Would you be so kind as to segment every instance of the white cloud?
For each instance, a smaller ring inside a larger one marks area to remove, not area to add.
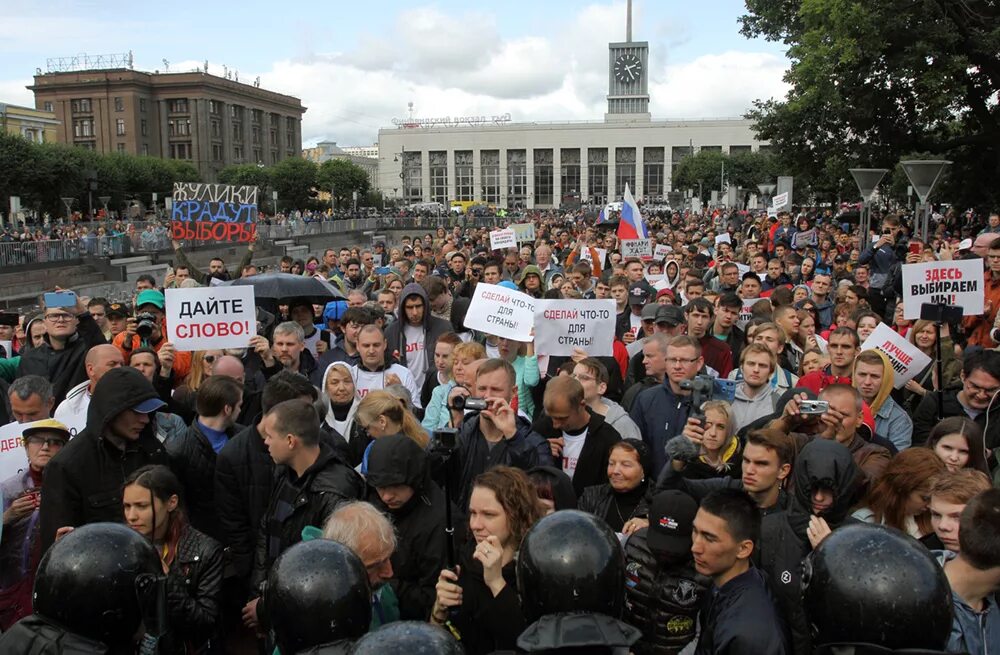
[[[35,105],[33,93],[25,87],[33,83],[33,79],[24,79],[22,80],[0,80],[0,102],[3,102],[28,107],[34,107]]]

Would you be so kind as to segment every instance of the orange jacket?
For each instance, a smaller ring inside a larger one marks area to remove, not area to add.
[[[175,351],[173,370],[174,374],[174,385],[177,386],[184,380],[190,371],[191,363],[192,353],[187,351]],[[124,348],[126,333],[122,332],[115,336],[112,343],[121,351],[126,362],[127,362],[131,351],[141,347],[141,341],[139,335],[133,335],[130,349]],[[166,341],[165,335],[158,343],[152,347],[158,352],[160,348]]]
[[[988,269],[984,274],[984,301],[988,311],[981,315],[975,316],[968,316],[963,319],[963,325],[969,335],[968,345],[978,345],[984,348],[993,348],[997,346],[990,336],[990,332],[994,325],[1000,306],[1000,279],[995,279]]]

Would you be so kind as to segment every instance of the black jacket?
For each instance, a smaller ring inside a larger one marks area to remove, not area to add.
[[[55,406],[62,402],[70,389],[88,379],[85,367],[85,357],[91,347],[108,343],[101,330],[88,312],[79,315],[77,333],[69,339],[64,350],[54,350],[47,342],[37,348],[32,348],[22,355],[18,369],[18,377],[29,375],[38,375],[51,381],[53,387]]]
[[[57,529],[64,526],[76,527],[95,522],[123,522],[122,487],[126,477],[143,466],[156,464],[169,465],[168,455],[155,435],[152,421],[145,426],[137,439],[124,441],[124,451],[115,446],[108,438],[108,424],[121,413],[144,401],[157,398],[156,392],[146,378],[134,368],[122,367],[107,372],[96,385],[88,410],[87,427],[52,458],[46,467],[43,484],[40,517],[41,547],[43,552],[53,543]]]
[[[218,518],[221,542],[228,552],[227,578],[234,576],[247,579],[251,571],[259,526],[269,501],[274,482],[274,463],[257,428],[260,418],[229,440],[216,457],[214,479],[214,500]]]
[[[794,486],[788,509],[765,516],[762,523],[760,544],[754,555],[762,570],[766,574],[790,633],[792,649],[798,655],[807,655],[812,652],[808,621],[801,603],[802,560],[813,550],[805,532],[812,514],[811,491],[817,483],[822,482],[827,486],[834,486],[834,503],[821,515],[834,530],[846,521],[856,495],[855,491],[863,478],[848,448],[832,440],[815,439],[804,446],[795,461],[792,472]]]
[[[490,448],[480,430],[479,423],[482,418],[478,415],[466,417],[456,440],[456,448],[445,468],[439,468],[439,477],[449,476],[456,504],[463,512],[467,509],[474,478],[483,472],[497,466],[512,466],[526,470],[536,466],[552,465],[551,451],[547,441],[532,430],[527,420],[519,416],[516,420],[517,428],[515,435],[510,439],[504,439]],[[435,464],[439,462],[436,452],[431,455],[436,459]]]
[[[637,655],[675,655],[696,638],[698,613],[709,589],[710,581],[695,571],[690,561],[661,564],[650,550],[647,543],[648,528],[643,528],[632,534],[625,543],[626,570],[625,575],[626,602],[623,620],[643,631],[643,637],[631,649]]]
[[[593,514],[604,521],[615,500],[616,493],[608,482],[603,484],[588,487],[579,498],[578,509]],[[643,487],[638,503],[632,511],[622,515],[621,519],[626,522],[632,517],[648,517],[648,496],[645,492],[647,487]]]
[[[503,567],[502,574],[506,584],[503,590],[496,597],[484,582],[482,565],[469,555],[463,558],[458,582],[463,591],[462,604],[453,615],[452,623],[459,633],[467,655],[483,655],[501,650],[515,651],[517,638],[527,626],[520,604],[516,586],[516,562],[512,561]]]
[[[194,653],[221,652],[219,648],[209,646],[218,636],[224,562],[223,549],[217,541],[189,526],[178,542],[177,554],[171,564],[167,579],[167,601],[168,623],[171,628],[168,643],[172,648],[169,652],[184,655]]]
[[[938,402],[936,393],[930,392],[923,396],[913,414],[912,446],[925,445],[930,432],[938,422],[937,413]],[[995,448],[1000,447],[1000,404],[994,403],[993,407],[989,413],[981,412],[974,421],[982,428],[987,428],[987,415],[989,414],[989,426],[984,436],[986,448]],[[943,417],[959,416],[968,417],[956,395],[962,390],[962,386],[954,386],[943,390]]]
[[[368,462],[369,501],[390,517],[397,531],[397,546],[391,558],[393,570],[392,587],[399,602],[400,618],[404,620],[426,620],[430,613],[436,594],[435,586],[441,570],[447,566],[445,499],[444,493],[430,478],[430,471],[426,453],[417,443],[403,434],[378,438],[370,450]],[[377,492],[377,488],[405,484],[415,491],[409,502],[396,509],[391,509],[383,503]]]
[[[656,482],[653,495],[665,490],[678,490],[686,493],[699,502],[711,492],[721,489],[729,489],[744,490],[742,479],[736,479],[729,476],[704,479],[692,479],[684,476],[682,472],[675,471],[672,466],[665,466]],[[776,505],[760,509],[763,516],[784,510],[788,507],[789,496],[783,489],[779,489]]]
[[[784,655],[789,652],[783,628],[782,618],[776,609],[763,574],[759,569],[752,568],[732,579],[721,587],[712,589],[699,619],[701,631],[694,655]]]
[[[308,349],[303,349],[300,354],[298,373],[311,381],[318,368],[317,360]],[[286,368],[276,357],[274,363],[271,367],[262,366],[261,371],[265,380],[269,379]]]
[[[591,418],[587,428],[587,435],[572,478],[573,489],[579,498],[586,487],[602,484],[607,481],[607,470],[609,454],[612,447],[621,440],[621,436],[611,425],[606,422],[605,417],[587,408]],[[533,427],[536,432],[546,439],[561,437],[562,432],[553,427],[551,419],[543,412],[535,422]]]
[[[221,538],[222,533],[214,500],[214,478],[217,455],[195,418],[182,438],[172,440],[167,446],[172,469],[183,485],[185,493],[184,498],[188,519],[193,527],[215,539]],[[243,429],[242,426],[235,426],[227,431],[229,439]]]
[[[32,614],[18,622],[7,632],[0,636],[0,653],[8,653],[22,655],[103,655],[112,653],[105,644],[74,634],[36,614]]]
[[[281,467],[275,471],[275,482],[267,508],[260,522],[251,587],[257,589],[276,558],[289,547],[301,541],[303,528],[307,526],[323,526],[332,512],[343,502],[364,498],[364,482],[360,475],[345,463],[327,443],[320,442],[320,451],[317,461],[299,476],[289,467]],[[283,517],[285,510],[282,506],[284,497],[293,498],[289,513]]]

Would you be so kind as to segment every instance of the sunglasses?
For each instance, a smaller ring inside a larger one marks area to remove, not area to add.
[[[209,354],[203,356],[203,361],[208,363],[211,364],[215,362],[217,358],[217,356],[215,355]]]

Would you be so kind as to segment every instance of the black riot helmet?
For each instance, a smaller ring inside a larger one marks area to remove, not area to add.
[[[340,640],[354,640],[365,634],[371,621],[371,591],[364,563],[348,547],[330,540],[318,539],[293,545],[277,559],[269,572],[261,601],[267,624],[271,626],[278,646],[282,653],[297,653],[307,648]]]
[[[894,528],[865,524],[843,526],[827,536],[805,561],[802,579],[803,604],[814,634],[814,644],[818,647],[834,644],[869,644],[889,649],[942,649],[947,642],[952,624],[952,603],[950,587],[942,569],[926,549],[915,540]]]
[[[161,561],[151,543],[133,530],[121,524],[109,523],[94,523],[74,529],[49,548],[39,565],[33,592],[33,606],[36,613],[59,624],[75,634],[105,643],[113,648],[129,643],[135,637],[143,617],[139,589],[164,576]]]
[[[375,631],[367,634],[354,644],[351,655],[461,655],[465,652],[456,639],[441,628],[425,622],[415,621],[399,621],[387,624]]]
[[[575,510],[563,510],[542,518],[526,534],[519,551],[516,570],[518,587],[526,620],[530,624],[546,614],[579,612],[603,614],[617,619],[621,616],[624,600],[624,555],[619,541],[614,532],[602,521],[591,514]]]

